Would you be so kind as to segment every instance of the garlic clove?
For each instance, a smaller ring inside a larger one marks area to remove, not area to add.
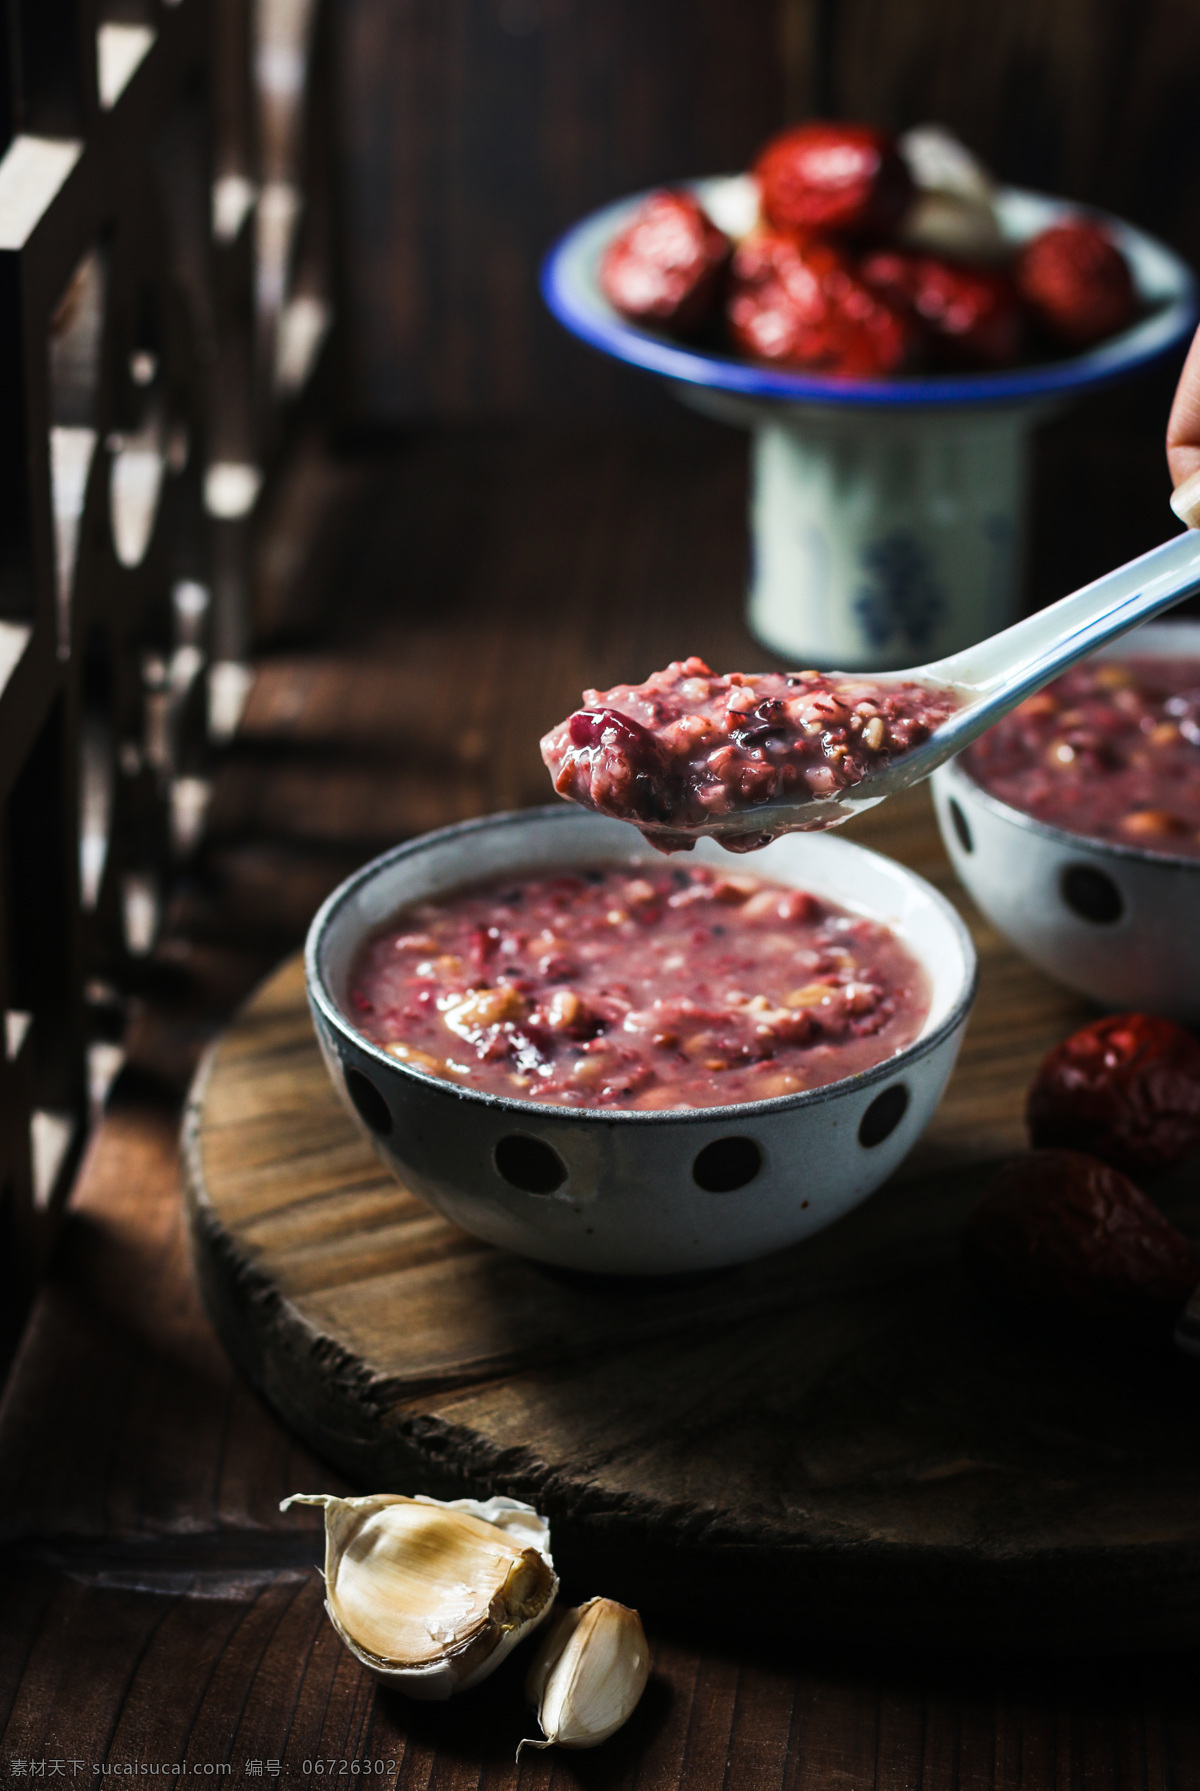
[[[949,194],[980,203],[991,203],[995,190],[994,181],[983,163],[947,128],[936,123],[910,127],[898,140],[898,148],[919,191]]]
[[[733,242],[740,243],[757,229],[761,220],[761,188],[757,177],[749,172],[714,181],[704,194],[704,207],[711,221]]]
[[[537,1707],[544,1740],[523,1741],[520,1746],[586,1748],[600,1745],[628,1720],[644,1692],[649,1676],[649,1650],[639,1613],[608,1599],[596,1598],[561,1615],[544,1638],[526,1677],[526,1694]]]
[[[977,200],[952,193],[929,191],[920,193],[899,226],[898,235],[903,247],[927,254],[996,262],[1012,252],[1004,235],[998,216],[990,202]]]
[[[995,205],[996,189],[988,170],[957,137],[938,124],[912,127],[897,140],[917,190],[916,200],[900,223],[899,238],[904,247],[928,254],[998,261],[1012,250],[1006,240]]]
[[[482,1680],[495,1669],[517,1643],[548,1615],[557,1591],[546,1521],[530,1507],[509,1499],[441,1501],[383,1494],[347,1499],[326,1495],[293,1495],[280,1505],[309,1504],[324,1506],[326,1610],[338,1634],[358,1660],[414,1698],[443,1699]]]

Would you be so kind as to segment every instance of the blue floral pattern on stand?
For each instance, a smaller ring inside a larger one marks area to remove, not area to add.
[[[929,647],[948,608],[946,595],[933,572],[929,555],[916,538],[906,531],[896,530],[863,549],[861,562],[869,580],[861,586],[853,606],[860,625],[871,646],[879,649],[898,638],[917,653]]]

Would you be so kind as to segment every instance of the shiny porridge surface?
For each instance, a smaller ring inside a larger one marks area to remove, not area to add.
[[[1097,660],[1079,665],[1027,700],[974,743],[963,756],[964,767],[983,788],[1022,812],[1072,833],[1173,855],[1200,858],[1200,658],[1132,656],[1119,660]]]
[[[540,748],[557,793],[582,805],[637,825],[652,844],[664,851],[689,849],[707,825],[746,814],[746,833],[721,836],[727,849],[749,851],[768,843],[773,831],[754,811],[770,801],[830,800],[912,750],[961,705],[961,695],[948,687],[913,681],[888,682],[813,672],[719,675],[694,656],[656,672],[641,684],[584,691],[584,706],[545,735]]]
[[[840,1080],[892,1056],[916,1039],[929,1008],[926,972],[888,928],[795,888],[697,865],[678,867],[659,864],[599,864],[565,874],[507,877],[410,907],[364,945],[352,973],[348,1003],[351,1019],[367,1037],[415,1068],[488,1093],[576,1107],[651,1110],[716,1106],[785,1095]]]

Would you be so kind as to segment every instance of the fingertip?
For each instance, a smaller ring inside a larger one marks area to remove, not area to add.
[[[1200,470],[1197,470],[1176,487],[1172,494],[1170,501],[1171,507],[1176,516],[1189,528],[1200,528]]]

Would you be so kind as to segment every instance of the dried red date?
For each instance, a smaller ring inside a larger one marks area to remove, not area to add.
[[[1084,1027],[1051,1051],[1038,1069],[1027,1098],[1026,1119],[1032,1144],[1084,1150],[1130,1173],[1151,1173],[1171,1167],[1200,1147],[1200,1042],[1183,1027],[1160,1017],[1134,1013],[1106,1017]]]
[[[1074,349],[1087,348],[1124,328],[1132,320],[1136,307],[1136,295],[1130,268],[1118,247],[1102,229],[1082,218],[1051,226],[1025,245],[1017,259],[1016,274],[1018,290],[1040,327],[1052,342]]]
[[[858,270],[869,287],[909,309],[929,334],[936,361],[947,366],[1000,368],[1017,362],[1022,348],[1023,317],[1018,296],[1010,278],[1002,271],[953,263],[934,257],[883,249],[865,257]]]
[[[609,302],[629,320],[684,336],[698,332],[716,311],[732,245],[688,193],[665,191],[653,194],[643,203],[630,225],[609,246],[601,262],[600,283]]]
[[[855,276],[847,259],[831,244],[815,241],[803,242],[779,232],[764,231],[742,243],[733,259],[727,316],[733,344],[757,359],[850,377],[870,378],[902,371],[913,362],[920,337],[909,316],[889,299],[874,292]]]
[[[964,1235],[964,1255],[973,1275],[1004,1295],[1046,1312],[1106,1320],[1166,1320],[1184,1305],[1200,1277],[1200,1264],[1190,1244],[1136,1186],[1112,1167],[1079,1152],[1046,1150],[1016,1159],[1000,1170],[972,1214]]]
[[[769,142],[761,151],[754,169],[760,183],[764,216],[778,229],[791,232],[844,235],[886,232],[898,222],[911,203],[914,191],[909,171],[889,134],[865,125],[811,122],[789,130]]]

